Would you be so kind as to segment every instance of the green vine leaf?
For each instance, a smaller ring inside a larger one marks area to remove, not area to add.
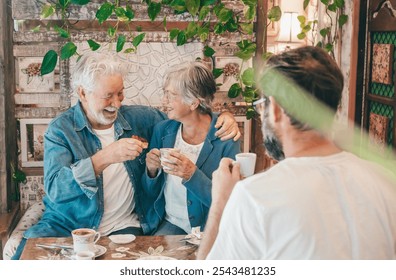
[[[340,16],[338,20],[340,29],[348,20],[348,15],[343,14],[341,15]]]
[[[74,4],[81,5],[85,5],[89,3],[90,2],[92,1],[90,0],[72,0],[70,1]]]
[[[116,52],[118,52],[122,51],[123,48],[125,44],[126,40],[126,36],[122,34],[118,36],[116,47]]]
[[[304,0],[303,4],[303,8],[305,11],[308,6],[310,2],[310,0]]]
[[[228,97],[231,98],[235,98],[239,96],[242,92],[242,89],[239,83],[234,83],[229,89],[228,93]]]
[[[215,53],[214,49],[208,46],[205,46],[203,52],[206,57],[212,57]]]
[[[47,4],[43,6],[42,11],[40,17],[43,18],[47,18],[53,15],[55,11],[55,10],[54,6],[50,4]]]
[[[253,27],[254,27],[253,23],[240,23],[239,26],[242,32],[246,34],[252,35],[253,33]]]
[[[248,6],[256,6],[257,4],[257,0],[242,0],[243,3]]]
[[[209,31],[209,26],[205,24],[203,25],[198,27],[198,34],[200,38],[201,41],[204,42],[206,41],[209,36],[210,30]]]
[[[234,32],[238,30],[238,25],[234,19],[235,18],[231,18],[225,25],[226,30],[230,32]]]
[[[222,75],[224,71],[222,68],[214,68],[212,72],[215,79],[216,79]]]
[[[242,95],[243,95],[245,101],[249,103],[253,102],[257,97],[256,90],[257,92],[257,90],[250,86],[246,86],[244,91],[242,91]]]
[[[202,21],[206,18],[210,11],[210,8],[207,6],[203,6],[205,7],[202,7],[199,13],[199,17],[198,17],[200,21]]]
[[[64,29],[61,28],[56,25],[54,26],[54,30],[58,33],[60,37],[64,38],[68,38],[70,37],[70,33]]]
[[[230,20],[233,16],[233,12],[230,9],[226,8],[222,8],[224,9],[221,9],[218,15],[218,20],[219,18],[220,22],[225,23]]]
[[[105,2],[105,3],[101,5],[99,9],[98,9],[96,13],[96,17],[98,20],[100,24],[101,24],[109,18],[113,11],[114,7],[115,6],[108,2]]]
[[[116,32],[115,28],[114,28],[111,26],[110,26],[107,31],[107,33],[109,36],[110,37],[114,37],[115,36],[115,32]]]
[[[214,5],[217,1],[218,0],[202,0],[201,3],[203,7],[210,6],[210,5]]]
[[[114,11],[117,17],[117,19],[123,22],[128,21],[130,20],[128,16],[126,14],[126,10],[122,7],[116,7]]]
[[[245,8],[244,11],[244,17],[249,21],[253,21],[254,17],[255,19],[256,13],[256,6],[247,6],[246,10]]]
[[[200,5],[200,0],[185,0],[186,6],[187,9],[192,16],[195,16],[198,12]]]
[[[343,8],[345,4],[345,1],[343,0],[334,0],[334,4],[339,8]]]
[[[69,58],[75,54],[77,50],[77,46],[72,42],[68,42],[62,47],[61,52],[61,56],[60,56],[62,60],[68,59]]]
[[[184,31],[180,31],[177,36],[177,46],[180,46],[185,44],[187,40],[186,35]]]
[[[129,20],[130,21],[135,17],[135,13],[131,7],[130,5],[126,5],[126,10],[125,14],[126,16]]]
[[[161,3],[151,2],[148,7],[148,14],[151,21],[154,21],[158,14],[160,13],[161,9]]]
[[[59,6],[63,9],[66,9],[70,4],[71,3],[70,0],[58,0],[58,2]]]
[[[53,50],[49,50],[45,55],[43,59],[40,71],[42,76],[47,74],[53,72],[57,63],[58,58],[58,54]]]
[[[275,6],[271,8],[268,12],[268,17],[267,15],[268,19],[272,22],[281,20],[280,19],[282,14],[281,10],[279,6]]]
[[[101,45],[91,39],[90,38],[87,42],[89,46],[92,51],[95,51],[100,48]]]
[[[223,24],[219,23],[217,23],[216,25],[215,23],[214,29],[214,33],[216,34],[220,34],[224,33],[226,29],[225,28]]]
[[[256,114],[256,112],[253,108],[249,107],[247,110],[246,115],[246,117],[248,120],[253,118]]]
[[[145,36],[145,33],[142,33],[133,38],[132,43],[134,47],[137,47],[143,40]]]
[[[253,86],[254,84],[254,70],[253,68],[249,68],[245,70],[242,75],[242,81],[244,85],[249,86]]]
[[[171,30],[170,33],[170,40],[174,40],[178,35],[180,31],[178,28],[175,28]]]
[[[188,38],[193,38],[198,32],[198,26],[196,22],[189,22],[189,23],[185,31],[187,39]]]

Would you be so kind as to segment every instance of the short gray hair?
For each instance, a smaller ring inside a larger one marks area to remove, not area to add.
[[[166,74],[163,86],[165,89],[168,85],[172,85],[181,95],[183,100],[186,104],[191,104],[196,99],[200,99],[200,104],[198,108],[201,113],[205,113],[207,114],[212,112],[211,106],[216,90],[216,83],[210,69],[204,64],[195,60],[194,62],[188,62],[176,65],[169,69]]]
[[[123,78],[129,72],[125,64],[120,61],[115,57],[111,55],[107,54],[90,52],[81,56],[77,62],[74,68],[72,75],[71,86],[74,94],[78,94],[79,87],[82,87],[87,93],[91,93],[95,90],[96,83],[101,77],[111,75],[120,74]]]

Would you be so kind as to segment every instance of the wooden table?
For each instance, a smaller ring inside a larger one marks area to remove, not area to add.
[[[98,260],[114,260],[118,259],[125,260],[144,258],[148,259],[158,257],[167,258],[173,258],[181,260],[192,260],[196,259],[197,245],[190,244],[185,241],[180,241],[186,236],[182,235],[170,235],[168,236],[137,236],[133,242],[126,244],[119,245],[114,243],[106,236],[101,237],[97,244],[106,248],[107,250],[104,254],[96,258]],[[72,237],[60,238],[54,238],[33,238],[28,240],[20,259],[22,260],[53,259],[71,259],[72,250],[50,249],[46,249],[36,246],[36,244],[47,244],[72,245]]]

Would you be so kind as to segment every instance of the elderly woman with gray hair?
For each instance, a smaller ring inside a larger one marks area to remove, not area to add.
[[[183,234],[191,232],[191,228],[199,226],[203,229],[205,225],[211,200],[212,173],[218,166],[222,157],[234,158],[240,150],[240,142],[230,140],[222,141],[215,136],[217,116],[212,113],[211,105],[216,89],[216,85],[212,72],[201,62],[188,62],[174,67],[169,70],[165,78],[164,85],[163,105],[169,119],[156,124],[150,143],[150,151],[146,157],[146,171],[142,178],[143,188],[152,201],[146,204],[148,217],[146,216],[155,235]],[[167,159],[161,158],[160,148],[174,148]]]

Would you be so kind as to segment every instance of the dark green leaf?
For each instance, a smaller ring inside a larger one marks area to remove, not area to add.
[[[126,14],[126,10],[122,7],[118,7],[116,8],[115,9],[115,13],[117,17],[118,20],[123,21],[128,21],[129,19]]]
[[[148,8],[148,14],[151,21],[154,21],[158,14],[160,13],[161,9],[161,3],[151,2]]]
[[[85,5],[89,3],[90,2],[92,1],[90,0],[72,0],[70,1],[74,4],[81,5]]]
[[[202,0],[201,2],[201,6],[209,6],[215,4],[217,0]]]
[[[180,31],[178,28],[173,28],[170,32],[170,40],[174,40],[178,35]]]
[[[255,118],[253,117],[257,114],[256,112],[253,108],[249,107],[248,109],[247,107],[246,116],[247,120],[251,120],[249,119]]]
[[[98,9],[96,13],[96,17],[98,20],[100,24],[101,24],[109,18],[113,11],[114,7],[115,6],[108,2],[105,2],[105,3],[101,5],[99,9]]]
[[[234,32],[238,30],[238,25],[232,17],[225,25],[226,30],[230,32]]]
[[[222,75],[224,71],[223,70],[222,68],[214,68],[212,72],[215,79],[216,79]]]
[[[135,16],[135,14],[134,10],[129,6],[131,5],[127,5],[126,8],[126,12],[125,14],[129,20],[132,20]]]
[[[327,52],[331,52],[332,51],[334,46],[333,45],[333,44],[328,43],[325,45],[325,49]]]
[[[13,172],[12,177],[14,181],[14,182],[18,183],[22,183],[26,182],[26,174],[22,171],[18,169]]]
[[[70,37],[70,33],[67,31],[61,28],[56,25],[54,26],[54,30],[58,33],[60,37],[64,38],[68,38]]]
[[[185,33],[184,31],[180,31],[177,36],[177,46],[180,46],[185,44],[187,40],[186,37]]]
[[[47,18],[54,14],[55,10],[55,8],[51,5],[49,4],[47,4],[43,6],[41,13],[41,18]]]
[[[222,9],[221,9],[218,15],[218,18],[220,22],[225,23],[230,20],[233,16],[233,12],[230,9],[224,8]]]
[[[58,58],[58,54],[53,50],[49,50],[45,55],[43,59],[40,71],[42,76],[49,73],[53,72],[57,63]]]
[[[186,35],[186,38],[192,38],[197,35],[198,31],[198,26],[196,22],[189,22],[189,23],[185,31]]]
[[[239,96],[242,92],[242,89],[240,85],[238,84],[240,83],[234,83],[229,89],[228,93],[228,97],[231,98],[235,98]]]
[[[242,95],[243,95],[245,101],[251,103],[257,98],[256,93],[256,89],[255,89],[250,86],[246,86],[244,91],[242,91]]]
[[[204,50],[203,52],[206,57],[212,57],[214,54],[215,53],[214,49],[208,46],[206,46],[205,45]]]
[[[100,48],[100,44],[99,44],[96,42],[90,39],[87,41],[89,46],[92,51],[95,51]]]
[[[225,28],[224,25],[220,24],[222,23],[217,23],[216,25],[215,23],[214,29],[214,33],[217,34],[221,34],[225,32]]]
[[[343,8],[345,4],[344,0],[334,0],[334,4],[339,8]]]
[[[305,10],[309,4],[310,2],[310,0],[304,0],[303,5],[303,9]]]
[[[192,16],[195,16],[198,12],[200,5],[200,0],[185,0],[187,9]]]
[[[333,12],[336,12],[337,8],[337,6],[333,3],[334,4],[330,4],[328,7],[328,11],[329,10]]]
[[[119,35],[117,39],[116,50],[118,52],[122,51],[123,48],[126,41],[126,36],[122,34],[120,35]]]
[[[327,6],[328,5],[330,0],[320,0],[323,4]]]
[[[132,43],[134,47],[136,47],[142,42],[144,38],[146,33],[142,33],[140,34],[133,38],[133,39]]]
[[[271,22],[275,22],[280,20],[282,14],[281,10],[279,6],[275,6],[271,8],[268,13],[268,18]]]
[[[221,3],[216,4],[213,8],[213,10],[214,14],[218,17],[220,12],[225,6],[224,4],[220,2]]]
[[[247,68],[243,73],[241,77],[242,79],[243,84],[247,86],[253,86],[254,84],[254,72],[253,68]]]
[[[207,39],[209,35],[209,26],[205,25],[203,25],[198,28],[198,34],[200,38],[201,42],[205,42]]]
[[[58,0],[59,6],[62,8],[67,8],[70,4],[70,0]]]
[[[310,31],[311,30],[311,26],[312,25],[308,24],[306,25],[302,28],[302,32],[305,32],[306,33]]]
[[[172,1],[170,5],[174,10],[179,12],[183,12],[187,11],[185,0],[176,0]]]
[[[273,55],[275,53],[269,52],[265,52],[264,54],[263,52],[262,59],[265,61]]]
[[[348,20],[348,15],[343,14],[341,15],[340,15],[338,20],[339,22],[339,27],[341,28]]]
[[[319,31],[319,32],[322,37],[325,37],[328,33],[329,35],[330,29],[329,28],[324,28]]]
[[[61,50],[61,54],[60,58],[63,60],[67,59],[74,55],[75,54],[77,50],[77,46],[72,42],[68,42],[63,46]]]

